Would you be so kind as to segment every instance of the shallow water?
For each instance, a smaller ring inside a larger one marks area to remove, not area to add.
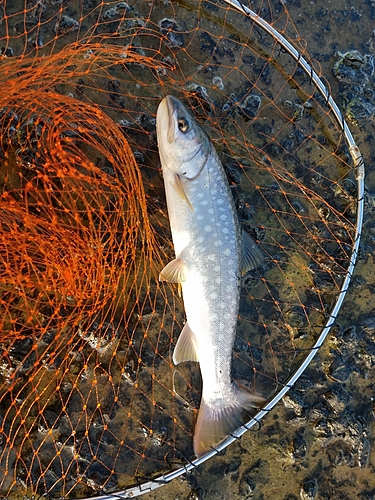
[[[366,4],[356,7],[346,1],[334,2],[334,8],[322,2],[311,2],[307,5],[297,2],[286,2],[292,20],[307,43],[308,54],[319,63],[339,105],[345,105],[352,123],[351,128],[364,157],[367,171],[366,217],[361,254],[349,293],[339,316],[337,326],[304,375],[284,400],[272,411],[259,430],[249,432],[239,441],[230,446],[222,456],[211,459],[187,478],[177,480],[144,498],[180,499],[205,497],[209,499],[264,498],[304,498],[371,498],[375,493],[375,483],[372,477],[373,463],[373,395],[375,318],[372,324],[373,243],[372,224],[375,179],[371,171],[371,156],[372,132],[371,115],[365,116],[373,104],[370,90],[362,102],[350,86],[339,83],[333,72],[338,60],[333,54],[356,49],[363,55],[373,53],[371,39],[375,7]],[[216,66],[217,75],[196,73],[195,78],[201,83],[221,77],[227,86],[226,93],[242,91],[245,81],[231,80],[225,71],[231,62],[232,53],[230,47],[220,55],[225,64]],[[273,329],[256,331],[255,348],[262,349],[262,334],[267,333],[271,344],[278,346],[286,332],[279,323]],[[247,340],[259,324],[246,316],[247,311],[253,312],[253,300],[244,299],[241,338]],[[279,282],[272,292],[293,302],[295,290],[282,285],[277,269],[269,269],[267,280]],[[196,391],[190,396],[195,405],[199,396],[199,382],[195,381],[196,369],[187,366],[180,369],[182,385],[178,392],[183,393],[188,380],[193,380]],[[181,422],[179,441],[190,447],[193,416],[186,411]],[[236,378],[248,378],[247,382],[252,384],[252,377],[247,377],[245,368],[259,368],[256,355],[251,354],[251,361],[235,362]],[[283,270],[284,276],[298,283],[298,270],[307,267],[307,262],[291,259]],[[157,402],[163,399],[163,384],[170,384],[171,372],[166,365],[159,374],[160,385],[154,385],[153,397]],[[277,379],[283,381],[294,362],[298,366],[294,350],[277,369]],[[266,220],[266,214],[259,209],[255,216],[268,227],[267,237],[277,239],[277,225],[275,220]],[[232,122],[220,124],[229,135],[235,136],[241,126],[247,126],[248,117],[240,116],[235,128]],[[138,406],[143,422],[147,422],[150,400],[145,401],[138,392],[139,400],[135,399],[134,406]],[[271,85],[276,88],[282,81],[273,74],[274,80],[270,82],[265,74],[256,87],[266,93]],[[276,370],[276,360],[265,355],[261,366],[265,374]],[[159,95],[156,82],[139,93],[144,97]],[[139,379],[140,386],[146,390],[152,384],[150,374],[143,372]],[[310,347],[308,335],[294,340],[298,348]],[[124,416],[120,410],[113,421],[114,429],[119,430]],[[336,73],[347,79],[350,68],[345,66],[336,67]],[[224,105],[223,96],[217,88],[209,96]],[[263,298],[268,292],[258,283],[253,293]],[[260,392],[267,391],[267,380],[259,379],[256,386]],[[263,173],[254,171],[253,184],[264,182]],[[249,134],[256,146],[262,146],[261,134]],[[150,169],[149,183],[160,184],[160,178]],[[193,28],[191,17],[181,18],[187,30]],[[150,332],[150,343],[159,330],[158,324]],[[126,454],[117,471],[126,471]],[[373,85],[373,77],[367,69],[368,89]],[[275,117],[274,130],[281,121],[276,112],[270,108]],[[172,43],[176,45],[183,42],[176,33]],[[188,71],[188,60],[180,67],[181,73]],[[244,181],[243,189],[250,192],[252,185]],[[97,397],[104,398],[106,390],[104,385]],[[236,350],[238,358],[243,354],[239,343]],[[159,449],[157,459],[163,460],[163,449]],[[286,138],[289,132],[286,128],[279,138]],[[206,39],[206,49],[209,54],[211,41]],[[282,200],[278,209],[285,209],[286,201]],[[244,23],[237,27],[240,32],[247,28]],[[257,207],[261,206],[261,195],[256,200]],[[179,404],[168,412],[178,412]],[[167,345],[170,339],[157,339]],[[249,112],[254,112],[257,103],[253,104]],[[143,72],[138,68],[133,68],[135,74]],[[333,170],[340,167],[333,165],[326,168]],[[318,314],[308,319],[318,321]],[[154,113],[157,98],[152,103]],[[181,322],[181,310],[176,319]],[[126,101],[127,110],[133,105]],[[259,305],[258,314],[264,313]],[[154,424],[159,419],[155,413]],[[154,472],[146,469],[143,474]],[[215,139],[212,125],[210,131]],[[324,126],[319,131],[324,135]],[[270,175],[269,184],[274,180]]]

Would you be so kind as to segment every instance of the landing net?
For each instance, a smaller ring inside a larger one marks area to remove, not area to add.
[[[312,68],[305,46],[282,2],[252,2],[252,10],[236,2],[202,1],[69,2],[4,0],[0,6],[0,313],[0,492],[5,498],[38,495],[73,498],[117,494],[127,498],[160,486],[205,461],[261,420],[299,378],[324,340],[337,315],[348,287],[357,255],[362,222],[364,169],[361,155],[326,86]],[[269,400],[266,407],[208,455],[195,462],[192,441],[201,392],[200,368],[193,362],[174,367],[171,356],[185,318],[177,287],[158,280],[159,272],[173,256],[156,140],[155,113],[161,98],[171,93],[186,103],[213,140],[226,169],[243,227],[256,239],[267,257],[263,268],[248,273],[243,280],[238,332],[233,355],[233,378]]]

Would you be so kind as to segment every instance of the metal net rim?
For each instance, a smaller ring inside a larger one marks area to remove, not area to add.
[[[198,459],[194,460],[174,471],[143,483],[115,493],[89,497],[99,500],[110,500],[134,498],[155,490],[197,467],[219,453],[253,427],[260,425],[262,419],[266,416],[294,385],[311,362],[322,345],[335,321],[343,302],[352,277],[359,250],[364,208],[364,186],[365,170],[363,157],[339,108],[321,79],[304,57],[288,40],[260,16],[237,0],[223,0],[230,6],[234,8],[246,16],[259,27],[269,34],[284,50],[290,54],[309,77],[311,82],[323,97],[326,105],[332,113],[345,138],[354,165],[356,182],[357,180],[356,227],[354,241],[352,246],[350,260],[346,275],[331,312],[319,337],[300,366],[266,406],[246,423],[242,425],[232,434],[220,443],[217,447]]]

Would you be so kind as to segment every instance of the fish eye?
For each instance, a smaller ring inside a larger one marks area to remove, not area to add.
[[[189,125],[188,121],[184,118],[179,118],[178,121],[178,128],[181,132],[185,134],[189,129]]]

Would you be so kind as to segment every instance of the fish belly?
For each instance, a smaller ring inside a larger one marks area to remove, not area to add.
[[[187,268],[187,279],[182,285],[184,304],[188,323],[196,338],[198,356],[203,382],[203,397],[207,400],[214,399],[231,388],[230,371],[232,350],[236,329],[239,303],[240,267],[240,237],[237,218],[231,194],[219,166],[212,157],[205,172],[189,186],[188,195],[194,210],[189,214],[191,219],[189,224],[190,242],[183,252],[183,258]]]

